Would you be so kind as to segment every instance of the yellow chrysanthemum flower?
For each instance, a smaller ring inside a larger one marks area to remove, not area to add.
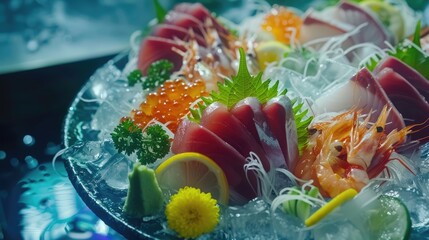
[[[216,200],[212,198],[210,193],[203,193],[198,189],[190,187],[185,187],[180,189],[177,193],[170,198],[170,202],[167,204],[165,212],[167,218],[168,226],[179,234],[182,238],[195,238],[205,233],[213,231],[219,221],[219,207]]]

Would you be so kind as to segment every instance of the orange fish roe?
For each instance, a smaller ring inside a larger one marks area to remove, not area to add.
[[[201,80],[196,80],[190,84],[181,79],[167,81],[159,87],[157,91],[149,94],[144,102],[141,104],[139,109],[132,111],[132,117],[139,128],[144,128],[153,119],[165,124],[174,134],[182,117],[188,113],[190,105],[195,101],[202,96],[206,96],[209,94],[206,92],[205,83]]]
[[[302,25],[302,19],[292,11],[284,7],[280,6],[275,6],[277,7],[272,8],[270,12],[265,17],[261,26],[264,30],[272,33],[276,40],[283,42],[286,44],[290,44],[291,40],[294,36],[295,40],[299,37],[300,29]]]

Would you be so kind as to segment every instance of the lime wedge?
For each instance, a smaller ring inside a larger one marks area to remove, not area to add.
[[[369,219],[368,220],[368,224],[369,230],[372,234],[373,239],[385,240],[392,239],[409,239],[411,232],[411,219],[407,208],[400,199],[393,197],[382,195],[375,204],[371,206],[371,209],[367,210]]]

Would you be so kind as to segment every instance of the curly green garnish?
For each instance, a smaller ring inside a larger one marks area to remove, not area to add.
[[[141,129],[137,127],[131,119],[126,119],[120,123],[114,130],[111,134],[112,139],[116,148],[120,152],[124,152],[128,155],[130,155],[138,149],[140,148],[141,143],[143,135]]]
[[[143,89],[154,89],[158,87],[164,83],[165,81],[169,79],[173,70],[174,66],[172,62],[168,60],[164,59],[153,62],[148,69],[148,71],[146,79],[142,82]]]
[[[142,78],[143,76],[141,70],[137,69],[131,72],[130,73],[127,78],[128,82],[128,85],[131,86],[131,87],[140,82],[142,82]]]
[[[170,147],[170,138],[166,132],[160,124],[154,124],[147,127],[143,133],[142,142],[142,147],[137,151],[137,155],[139,160],[142,164],[146,164],[155,162],[158,158],[159,160],[169,153]]]
[[[170,149],[170,139],[168,135],[161,125],[155,124],[149,126],[143,131],[137,126],[134,123],[131,119],[126,119],[117,126],[111,134],[116,149],[120,152],[125,152],[125,154],[130,155],[136,153],[138,159],[141,164],[147,164],[152,163],[168,154]]]
[[[129,86],[133,86],[138,83],[142,83],[143,90],[152,90],[162,85],[165,81],[169,79],[173,71],[174,66],[171,61],[164,59],[156,61],[151,64],[148,69],[146,78],[143,77],[141,70],[137,69],[131,72],[127,77]]]

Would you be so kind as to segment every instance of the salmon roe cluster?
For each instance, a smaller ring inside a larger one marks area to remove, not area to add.
[[[144,128],[148,123],[154,119],[166,125],[173,133],[176,132],[180,120],[189,112],[189,108],[192,103],[202,96],[207,96],[205,84],[202,80],[197,80],[191,83],[187,83],[182,79],[173,80],[167,81],[159,87],[157,91],[149,94],[144,102],[140,105],[139,109],[132,111],[132,117],[134,120],[135,124],[141,128]]]
[[[276,40],[280,41],[286,44],[290,44],[292,38],[296,39],[299,38],[300,31],[302,24],[302,19],[296,14],[292,11],[284,7],[280,6],[275,6],[277,7],[272,8],[270,12],[265,17],[261,26],[265,31],[272,33]]]

